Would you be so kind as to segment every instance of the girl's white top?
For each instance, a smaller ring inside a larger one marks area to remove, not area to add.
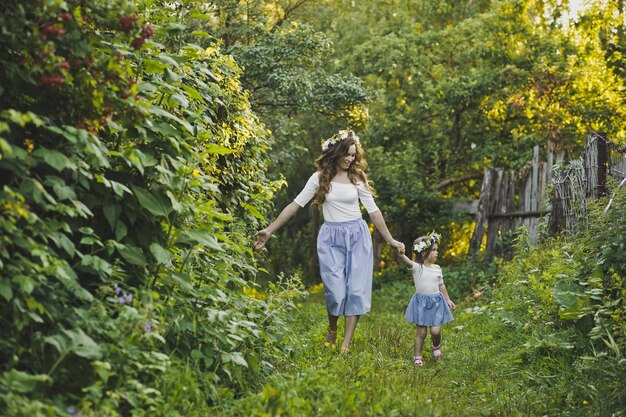
[[[331,187],[322,206],[324,220],[330,222],[344,222],[362,218],[359,202],[359,199],[369,214],[379,210],[370,191],[368,190],[363,182],[359,182],[355,185],[350,183],[346,184],[343,183],[331,182]],[[304,207],[314,196],[319,184],[319,175],[316,171],[309,179],[301,192],[294,200],[300,207]]]
[[[428,295],[439,293],[439,285],[443,283],[443,277],[441,268],[437,265],[427,266],[413,262],[413,266],[409,268],[411,270],[416,291],[421,294]]]

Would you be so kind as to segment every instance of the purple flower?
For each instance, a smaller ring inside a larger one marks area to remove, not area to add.
[[[122,291],[121,287],[116,283],[114,287],[116,295],[118,295],[119,296]]]
[[[72,407],[68,407],[66,410],[68,414],[72,415],[74,417],[83,417],[83,416],[76,408]]]
[[[119,298],[119,302],[122,304],[124,304],[132,301],[133,297],[133,294],[131,293],[124,292]]]
[[[152,326],[150,322],[148,320],[145,325],[145,330],[149,332],[150,331],[152,330]]]

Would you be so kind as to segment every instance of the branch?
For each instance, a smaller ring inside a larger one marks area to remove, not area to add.
[[[519,212],[501,213],[494,213],[488,215],[489,219],[496,218],[517,218],[536,217],[540,217],[547,214],[552,213],[549,211],[531,211],[525,212],[517,211]]]
[[[460,183],[470,180],[475,179],[480,179],[485,175],[481,173],[474,173],[472,174],[468,174],[458,177],[445,180],[436,185],[435,189],[440,190],[449,186]]]
[[[290,2],[283,11],[283,16],[277,18],[276,22],[268,32],[272,33],[286,21],[291,13],[312,0],[299,0],[292,5]]]

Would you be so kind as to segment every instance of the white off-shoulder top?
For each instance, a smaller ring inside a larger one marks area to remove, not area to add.
[[[363,182],[359,182],[355,185],[351,183],[343,183],[331,182],[331,187],[322,206],[324,220],[330,222],[344,222],[362,218],[359,202],[360,201],[363,205],[369,214],[379,210],[370,191]],[[294,200],[300,207],[304,207],[314,196],[319,184],[319,175],[316,171],[309,179],[303,189]]]

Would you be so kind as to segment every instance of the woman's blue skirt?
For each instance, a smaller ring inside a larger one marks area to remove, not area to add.
[[[406,310],[405,319],[409,322],[421,326],[439,326],[454,319],[450,310],[442,293],[427,295],[421,294],[416,292],[411,299]]]
[[[352,221],[342,222],[326,222],[322,225],[318,234],[317,246],[320,268],[320,273],[325,289],[325,297],[328,314],[335,316],[346,316],[361,315],[367,313],[371,307],[371,300],[373,269],[373,255],[371,234],[366,222],[362,219],[357,219]]]

